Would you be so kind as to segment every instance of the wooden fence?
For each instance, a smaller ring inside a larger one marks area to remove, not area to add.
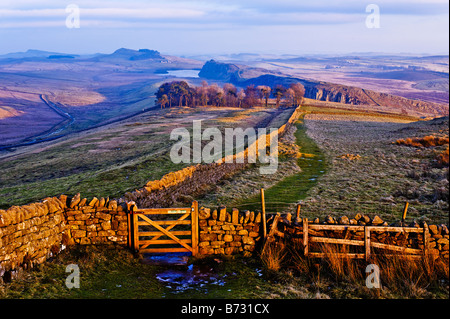
[[[289,218],[283,218],[278,213],[273,219],[269,234],[266,239],[266,242],[273,241],[275,236],[282,238],[286,238],[286,233],[277,229],[280,222],[286,226],[296,228],[290,233],[295,233],[294,239],[302,244],[304,256],[315,258],[321,258],[326,257],[327,253],[315,251],[311,249],[318,246],[313,243],[341,245],[341,248],[352,246],[361,247],[362,252],[352,253],[348,252],[342,253],[336,253],[337,257],[364,259],[368,260],[373,253],[374,255],[374,249],[380,249],[408,255],[413,258],[422,256],[427,253],[428,241],[430,235],[427,228],[378,226],[344,225],[317,224],[309,222],[307,218],[303,218],[301,224],[293,226]],[[412,233],[421,234],[421,249],[412,248],[373,241],[371,238],[371,232],[386,233],[402,233],[405,235]],[[363,233],[362,239],[346,239],[350,233]],[[343,238],[327,237],[322,231],[329,231],[334,234],[343,234]],[[340,249],[337,251],[345,251],[345,249]]]

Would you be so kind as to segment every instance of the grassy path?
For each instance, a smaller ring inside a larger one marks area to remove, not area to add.
[[[308,190],[316,184],[319,177],[325,173],[326,169],[326,162],[325,157],[315,142],[307,135],[304,120],[306,113],[303,113],[295,124],[297,128],[295,133],[296,143],[300,148],[301,154],[297,161],[298,166],[300,167],[301,171],[293,175],[288,176],[273,186],[265,190],[266,211],[269,213],[278,212],[285,210],[302,199],[306,198]],[[261,205],[256,203],[260,202],[260,196],[256,195],[243,201],[239,205],[240,209],[261,210]]]

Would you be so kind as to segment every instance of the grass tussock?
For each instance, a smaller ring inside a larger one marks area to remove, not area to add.
[[[444,150],[438,153],[436,158],[437,160],[438,165],[441,167],[445,166],[449,166],[449,146],[446,146],[448,147]]]
[[[265,250],[265,253],[261,255],[262,262],[268,269],[293,273],[298,277],[306,278],[305,285],[316,291],[326,291],[333,298],[352,298],[356,297],[369,298],[448,298],[449,290],[449,259],[437,258],[429,255],[413,258],[409,255],[382,253],[372,256],[369,260],[348,258],[346,248],[336,245],[326,244],[315,247],[325,254],[325,258],[312,258],[303,256],[303,245],[296,241],[284,246],[282,252],[276,250],[276,243],[271,243],[270,248]],[[376,265],[379,270],[379,288],[367,288],[366,283],[369,273],[366,273],[366,267],[371,264]],[[281,255],[283,262],[279,263]]]
[[[439,146],[449,144],[449,137],[447,136],[442,137],[430,135],[420,138],[413,138],[399,139],[395,142],[397,145],[401,145],[417,147],[421,148],[422,147],[427,147],[425,148]]]
[[[279,271],[282,267],[287,255],[287,252],[284,244],[276,242],[268,242],[265,246],[261,253],[261,261],[265,268],[271,271]]]

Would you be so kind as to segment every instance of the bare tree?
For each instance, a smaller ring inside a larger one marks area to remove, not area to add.
[[[293,106],[295,103],[295,93],[293,89],[291,88],[290,88],[286,90],[284,95],[287,101],[287,105],[289,106]]]
[[[262,85],[257,87],[261,93],[261,97],[265,99],[265,106],[267,109],[268,105],[268,98],[270,97],[271,89],[269,86]]]
[[[223,89],[225,96],[226,106],[233,107],[237,106],[236,105],[237,99],[237,91],[236,87],[232,84],[230,83],[226,83],[225,85],[224,83]]]
[[[304,94],[305,94],[305,90],[304,86],[300,83],[292,83],[290,87],[294,92],[294,105],[296,106],[300,106],[303,100]]]
[[[260,98],[260,90],[256,89],[254,85],[250,85],[249,87],[248,85],[244,91],[245,93],[245,97],[243,103],[244,107],[248,107],[248,108],[252,107],[259,106]]]
[[[207,93],[208,99],[211,103],[211,105],[216,106],[217,106],[217,96],[219,89],[218,85],[217,84],[213,84],[207,87]]]
[[[286,89],[281,85],[277,85],[275,88],[274,93],[276,100],[276,108],[279,108],[280,104],[280,102],[286,91]]]
[[[243,102],[245,99],[245,92],[242,88],[237,94],[238,105],[239,109],[241,106],[242,108]]]

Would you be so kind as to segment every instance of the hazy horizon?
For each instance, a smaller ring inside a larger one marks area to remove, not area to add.
[[[395,54],[403,53],[419,55],[449,54],[449,39],[449,5],[448,0],[380,0],[373,2],[354,0],[341,1],[323,0],[311,2],[290,0],[270,1],[266,0],[192,1],[177,0],[161,1],[79,0],[71,2],[60,0],[44,0],[37,3],[31,0],[3,0],[0,4],[0,54],[25,51],[32,49],[77,54],[110,53],[121,47],[133,49],[146,48],[157,50],[164,54],[189,56],[227,54],[246,52],[262,54],[290,54],[294,55],[317,54],[342,54],[364,52]],[[376,11],[369,8],[372,2],[379,11],[378,24],[370,27],[367,22]],[[73,7],[78,9],[79,24],[68,26],[66,21],[73,18]]]
[[[0,56],[12,54],[26,53],[32,51],[37,51],[61,54],[69,54],[82,56],[86,56],[100,54],[111,54],[120,49],[127,49],[136,50],[144,49],[155,50],[159,52],[163,55],[170,55],[182,57],[191,57],[193,58],[199,56],[222,56],[245,55],[258,55],[265,56],[263,55],[284,56],[325,56],[336,57],[343,56],[347,57],[354,56],[410,56],[414,57],[421,56],[450,56],[449,52],[434,52],[436,53],[422,52],[413,53],[405,52],[339,52],[334,53],[318,52],[308,52],[300,54],[286,53],[256,52],[226,52],[208,53],[208,52],[196,54],[186,54],[174,52],[165,52],[161,51],[157,48],[149,47],[137,47],[133,48],[125,47],[119,47],[111,51],[93,52],[85,51],[81,52],[59,51],[55,51],[43,49],[30,48],[22,51],[2,52]]]

